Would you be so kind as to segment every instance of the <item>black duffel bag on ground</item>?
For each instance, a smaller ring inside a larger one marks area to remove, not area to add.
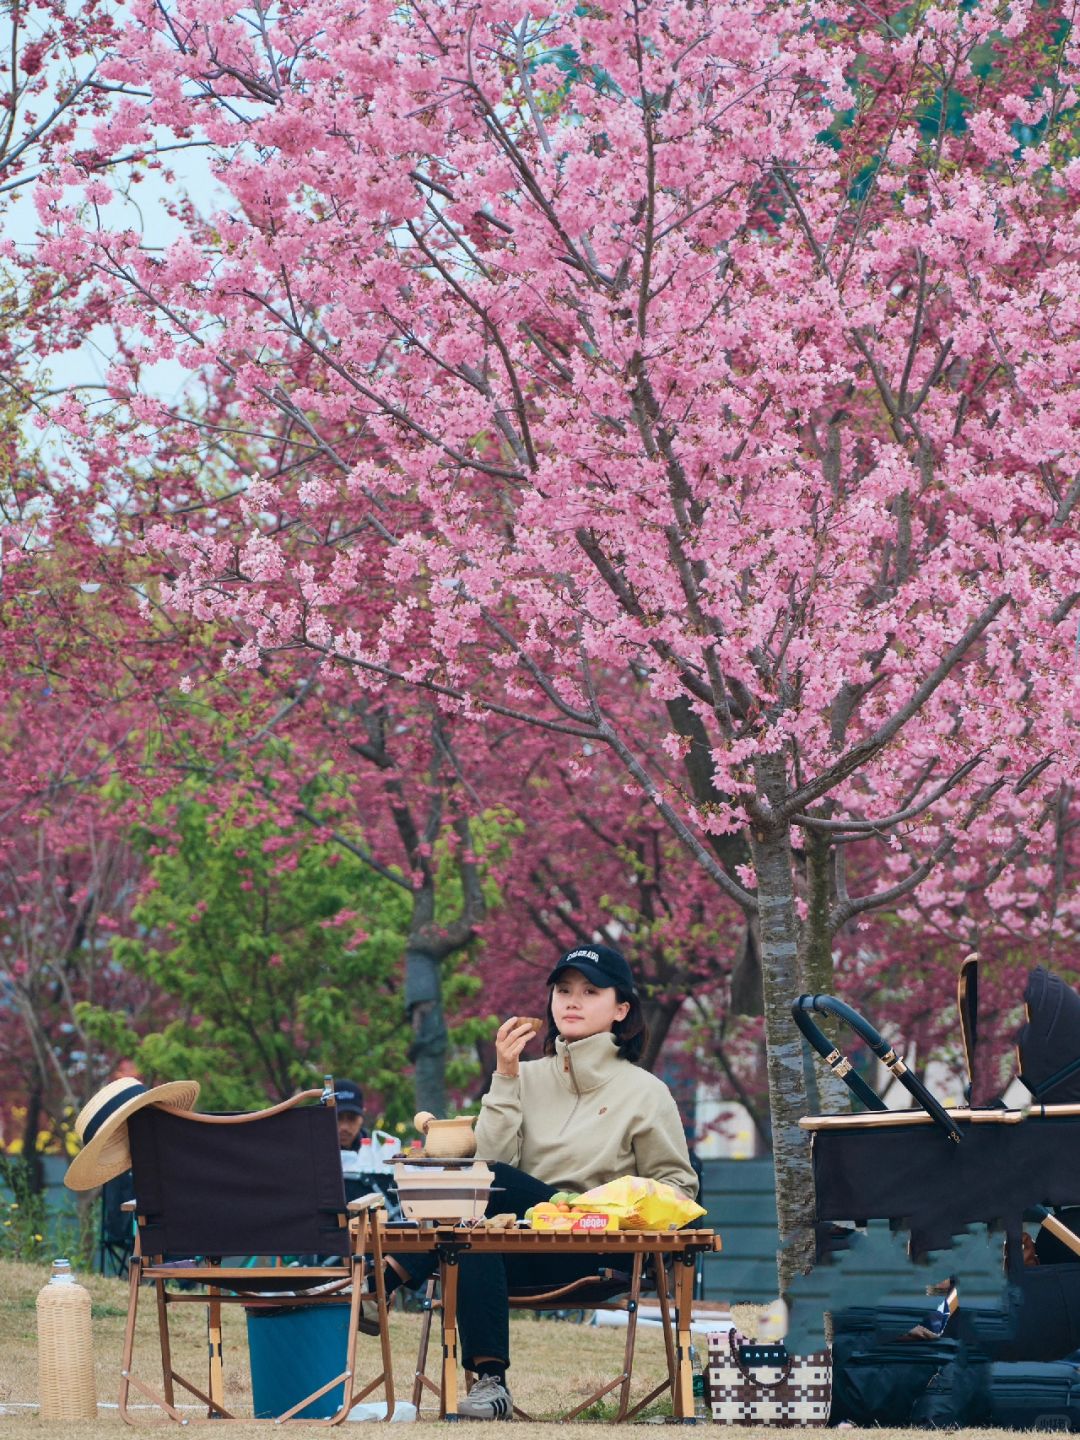
[[[1029,1430],[1080,1431],[1080,1366],[1068,1361],[1051,1362],[999,1362],[990,1366],[988,1424],[1005,1428]]]
[[[1007,1287],[1007,1302],[1000,1308],[962,1305],[949,1319],[944,1336],[964,1340],[975,1350],[984,1352],[994,1361],[1025,1362],[1059,1361],[1080,1349],[1080,1264],[1045,1264],[1024,1269],[1016,1282]],[[917,1324],[926,1322],[928,1310],[905,1306],[849,1307],[834,1312],[834,1334],[858,1336],[864,1345],[898,1338]]]
[[[960,1353],[932,1376],[923,1393],[913,1404],[910,1424],[915,1428],[949,1430],[962,1427],[979,1426],[990,1423],[990,1377],[991,1365],[986,1355],[968,1350]]]
[[[845,1335],[833,1338],[833,1401],[829,1423],[833,1425],[846,1421],[859,1426],[906,1427],[912,1423],[914,1409],[935,1376],[951,1367],[950,1389],[958,1395],[977,1394],[980,1387],[977,1377],[970,1385],[964,1372],[973,1364],[985,1371],[989,1362],[982,1355],[974,1359],[964,1342],[948,1338],[882,1341],[867,1344],[865,1336]],[[968,1423],[966,1414],[948,1424]]]

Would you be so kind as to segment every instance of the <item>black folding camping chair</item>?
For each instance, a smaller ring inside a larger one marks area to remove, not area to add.
[[[102,1275],[125,1276],[134,1245],[135,1227],[130,1210],[125,1208],[134,1197],[132,1177],[129,1170],[102,1185],[99,1242],[99,1271]]]
[[[325,1418],[331,1425],[347,1418],[351,1407],[382,1386],[389,1416],[394,1400],[381,1246],[381,1196],[346,1204],[332,1093],[328,1085],[256,1114],[207,1115],[146,1106],[128,1120],[138,1234],[130,1266],[129,1306],[121,1366],[120,1413],[130,1424],[129,1398],[132,1387],[175,1420],[187,1423],[175,1400],[178,1386],[207,1406],[207,1419],[235,1419],[225,1406],[220,1307],[240,1303],[252,1312],[337,1305],[349,1309],[332,1378],[303,1392],[275,1419],[290,1420],[341,1386],[342,1403]],[[177,1303],[198,1303],[208,1310],[209,1376],[205,1390],[175,1369],[170,1338],[169,1309]],[[145,1281],[154,1287],[163,1380],[160,1393],[133,1374],[133,1354],[139,1298]],[[357,1335],[363,1324],[378,1329],[382,1369],[361,1388],[357,1383]],[[363,1319],[361,1298],[369,1265],[374,1278],[377,1325]],[[283,1264],[284,1256],[328,1256],[322,1264]],[[274,1263],[236,1263],[250,1258]]]

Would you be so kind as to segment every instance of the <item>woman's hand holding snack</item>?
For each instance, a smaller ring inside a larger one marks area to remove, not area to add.
[[[514,1016],[504,1022],[497,1031],[495,1039],[497,1058],[496,1073],[506,1078],[515,1078],[519,1072],[519,1058],[524,1048],[541,1027],[543,1022],[535,1018]]]

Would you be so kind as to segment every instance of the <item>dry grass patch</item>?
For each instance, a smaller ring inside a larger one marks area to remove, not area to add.
[[[0,1405],[9,1407],[0,1424],[52,1434],[96,1434],[107,1426],[120,1435],[122,1423],[114,1407],[119,1385],[119,1365],[128,1294],[126,1283],[97,1276],[78,1276],[92,1296],[99,1421],[57,1424],[39,1421],[32,1406],[37,1402],[36,1294],[49,1275],[43,1268],[0,1261]],[[511,1317],[512,1364],[510,1378],[514,1399],[528,1412],[547,1417],[576,1403],[618,1372],[625,1335],[622,1329]],[[245,1316],[241,1306],[226,1306],[222,1315],[227,1407],[250,1416],[252,1403]],[[196,1384],[206,1384],[206,1312],[199,1305],[180,1305],[169,1311],[174,1364]],[[421,1315],[395,1311],[390,1318],[396,1394],[400,1400],[410,1400]],[[148,1288],[140,1304],[134,1372],[154,1387],[161,1381],[152,1293]],[[633,1394],[642,1395],[662,1380],[666,1370],[660,1329],[639,1326]],[[378,1364],[378,1341],[360,1336],[360,1371],[374,1374]],[[267,1436],[266,1423],[228,1427],[231,1435]],[[438,1347],[433,1334],[428,1371],[434,1376]],[[164,1420],[146,1410],[147,1425]],[[474,1427],[459,1425],[462,1440]],[[580,1425],[581,1433],[596,1427]]]
[[[49,1273],[38,1267],[0,1262],[0,1406],[17,1407],[0,1414],[0,1440],[121,1440],[127,1432],[114,1406],[128,1288],[123,1283],[100,1277],[78,1277],[92,1295],[99,1415],[96,1421],[48,1422],[38,1419],[34,1407],[37,1399],[36,1294]],[[511,1319],[513,1362],[510,1377],[515,1400],[532,1413],[547,1417],[588,1394],[602,1375],[613,1376],[621,1358],[623,1330],[545,1321],[516,1316]],[[225,1307],[226,1399],[242,1413],[250,1413],[251,1397],[245,1321],[240,1307]],[[200,1306],[177,1306],[173,1323],[174,1351],[196,1383],[205,1379],[205,1320]],[[395,1312],[391,1322],[397,1397],[410,1397],[420,1316]],[[643,1394],[665,1374],[662,1335],[652,1328],[639,1331],[634,1393]],[[153,1309],[140,1305],[138,1359],[150,1384],[159,1376]],[[457,1423],[449,1432],[436,1419],[424,1419],[415,1435],[447,1434],[454,1440],[492,1440],[490,1425]],[[269,1440],[270,1422],[248,1421],[228,1426],[229,1440]],[[842,1431],[844,1440],[911,1440],[912,1431]],[[612,1440],[611,1425],[575,1422],[575,1440]],[[137,1432],[155,1428],[162,1436],[178,1433],[160,1413],[142,1412]],[[516,1423],[514,1440],[541,1440],[550,1425]],[[739,1440],[778,1440],[775,1429],[739,1428]],[[960,1430],[953,1440],[1000,1440],[1002,1431]],[[362,1336],[361,1364],[375,1365],[378,1343]],[[737,1321],[751,1332],[756,1307],[739,1307]],[[299,1435],[315,1433],[307,1426],[296,1430]],[[333,1433],[350,1434],[349,1426]]]

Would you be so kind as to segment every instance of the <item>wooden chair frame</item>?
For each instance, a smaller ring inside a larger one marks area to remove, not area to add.
[[[195,1418],[217,1421],[247,1421],[225,1409],[221,1321],[221,1306],[236,1303],[254,1309],[310,1307],[349,1297],[349,1314],[343,1371],[273,1419],[281,1424],[340,1384],[344,1386],[343,1404],[331,1418],[299,1421],[306,1424],[335,1425],[345,1420],[353,1407],[382,1386],[389,1420],[394,1411],[394,1391],[388,1327],[382,1240],[385,1199],[375,1194],[348,1202],[349,1254],[330,1264],[308,1265],[226,1266],[215,1260],[192,1264],[169,1263],[160,1255],[142,1255],[140,1231],[146,1217],[138,1215],[138,1199],[123,1207],[136,1213],[138,1225],[129,1271],[129,1305],[122,1352],[119,1412],[128,1424],[138,1423],[128,1407],[132,1388],[180,1424]],[[168,1307],[181,1303],[205,1304],[208,1313],[209,1371],[206,1391],[176,1370],[172,1359]],[[154,1288],[162,1369],[161,1394],[133,1374],[133,1353],[140,1293],[144,1281]],[[377,1308],[382,1370],[361,1389],[356,1389],[356,1351],[364,1298],[373,1299]],[[187,1118],[211,1125],[248,1123],[325,1095],[315,1088],[258,1113],[233,1115],[189,1114]],[[208,1407],[206,1417],[185,1416],[177,1409],[176,1390],[179,1386]],[[319,1286],[318,1293],[279,1295],[265,1293],[266,1282],[278,1279],[290,1289],[300,1282]],[[205,1293],[171,1290],[176,1282],[203,1284]],[[374,1280],[374,1294],[365,1296],[363,1291],[369,1268]]]
[[[669,1376],[630,1408],[630,1393],[645,1256],[641,1251],[633,1254],[630,1274],[619,1299],[610,1298],[610,1282],[621,1272],[605,1269],[546,1291],[510,1294],[509,1301],[511,1312],[520,1310],[547,1311],[576,1308],[627,1313],[626,1337],[621,1372],[556,1419],[570,1421],[618,1388],[620,1405],[612,1423],[631,1421],[667,1389],[674,1395],[678,1366],[666,1270],[661,1256],[656,1256],[655,1290],[660,1306]],[[438,1274],[427,1282],[412,1398],[419,1419],[424,1390],[431,1392],[442,1406],[442,1387],[427,1374],[432,1322],[442,1303],[436,1294]],[[530,1421],[535,1418],[514,1404],[513,1413],[517,1418]],[[606,1289],[609,1298],[597,1300],[589,1298]]]

